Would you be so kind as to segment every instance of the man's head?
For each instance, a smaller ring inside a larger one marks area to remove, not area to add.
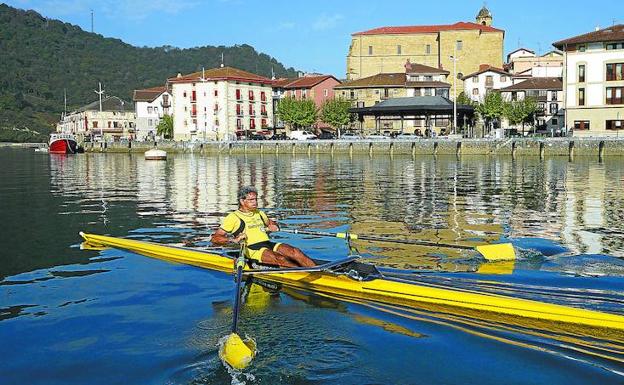
[[[256,188],[252,186],[244,186],[239,190],[238,195],[239,207],[248,210],[252,210],[257,209],[257,197],[258,193]]]

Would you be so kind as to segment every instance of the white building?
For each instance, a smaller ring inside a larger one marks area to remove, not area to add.
[[[574,128],[574,135],[615,135],[624,127],[624,25],[614,25],[614,26],[570,38],[553,43],[556,48],[564,51],[564,73],[563,78],[564,100],[566,111],[565,124],[568,129]]]
[[[520,48],[507,54],[507,62],[506,67],[512,75],[516,76],[535,77],[562,77],[563,65],[563,56],[562,52],[554,50],[541,55],[536,55],[535,52],[525,48]]]
[[[547,133],[552,136],[560,135],[564,132],[563,88],[561,78],[545,77],[533,77],[528,79],[501,89],[501,95],[505,101],[515,101],[524,99],[530,97],[537,101],[538,109],[536,116],[537,129],[541,132]]]
[[[235,139],[246,131],[256,131],[271,125],[273,121],[271,80],[264,77],[231,67],[221,67],[198,72],[187,75],[179,75],[167,81],[173,100],[174,140],[216,140],[221,141]]]
[[[57,132],[72,133],[76,135],[78,140],[81,141],[88,137],[93,140],[102,138],[108,141],[123,138],[133,139],[135,132],[135,123],[136,115],[132,103],[128,103],[121,99],[115,96],[102,98],[101,105],[99,100],[82,107],[64,116],[57,125]]]
[[[150,140],[156,138],[156,128],[164,115],[170,115],[171,103],[171,95],[165,86],[161,86],[139,90],[134,90],[133,99],[135,105],[136,119],[136,139],[141,140]]]
[[[490,66],[486,64],[481,64],[479,71],[467,75],[462,78],[464,82],[464,91],[467,97],[476,102],[482,102],[488,92],[511,86],[513,83],[511,75],[503,69]]]

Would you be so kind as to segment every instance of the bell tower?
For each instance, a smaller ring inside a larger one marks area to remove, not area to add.
[[[476,17],[476,23],[482,25],[487,26],[491,26],[492,24],[492,17],[491,12],[487,9],[485,3],[484,5],[481,9]]]

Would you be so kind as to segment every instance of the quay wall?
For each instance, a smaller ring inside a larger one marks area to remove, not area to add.
[[[440,139],[390,140],[322,140],[294,141],[288,140],[270,141],[190,142],[171,141],[141,142],[84,143],[85,152],[105,152],[112,153],[143,152],[157,147],[170,153],[193,153],[210,155],[219,154],[233,155],[250,154],[335,154],[402,155],[455,155],[534,156],[542,157],[559,156],[624,156],[624,138],[563,138],[515,139],[500,140],[486,139]]]

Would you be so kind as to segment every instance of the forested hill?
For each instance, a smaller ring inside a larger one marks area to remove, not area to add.
[[[84,31],[80,27],[56,20],[48,19],[33,11],[23,11],[0,3],[0,141],[40,141],[45,139],[58,120],[63,109],[64,89],[67,93],[68,111],[96,100],[97,96],[94,92],[100,80],[107,95],[115,95],[130,101],[132,97],[132,90],[163,85],[166,79],[180,73],[188,73],[219,66],[223,52],[226,65],[270,77],[272,67],[276,76],[296,76],[295,69],[285,67],[270,56],[256,51],[253,47],[244,44],[230,47],[218,46],[208,46],[186,49],[165,46],[156,48],[134,47],[119,40]]]

